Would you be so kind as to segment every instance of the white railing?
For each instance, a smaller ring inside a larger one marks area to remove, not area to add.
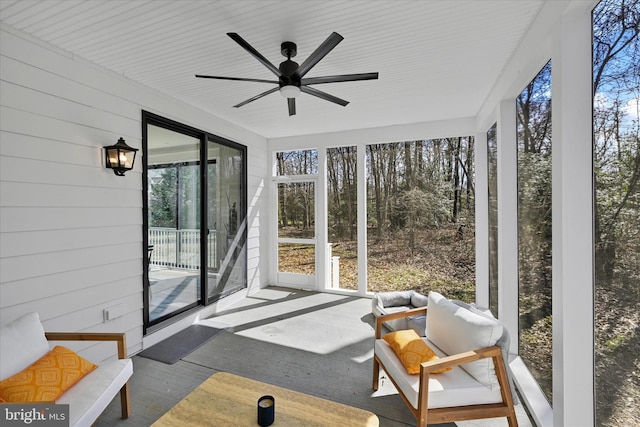
[[[154,266],[178,269],[198,270],[201,266],[200,253],[200,230],[196,229],[181,229],[177,230],[172,228],[149,227],[148,244],[154,248],[150,252],[150,265]],[[208,253],[208,265],[209,269],[217,270],[218,266],[217,261],[217,256],[216,233],[213,229],[209,234],[207,239]]]

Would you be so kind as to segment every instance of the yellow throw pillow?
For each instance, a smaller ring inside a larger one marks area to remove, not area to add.
[[[439,359],[433,351],[418,335],[413,328],[409,330],[402,330],[386,334],[383,338],[392,348],[409,374],[416,374],[420,373],[420,367],[421,363]],[[434,373],[443,373],[452,369],[449,367],[431,372]]]
[[[86,375],[97,368],[96,365],[81,357],[68,348],[61,346],[57,346],[47,354],[24,370],[0,382],[0,398],[8,402],[54,402],[66,391]]]

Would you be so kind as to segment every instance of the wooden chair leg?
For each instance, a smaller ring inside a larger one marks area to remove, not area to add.
[[[122,419],[127,419],[130,415],[130,405],[129,390],[129,386],[128,382],[121,388],[120,393],[121,407]]]
[[[507,405],[508,411],[507,419],[509,427],[518,427],[517,418],[515,412],[509,379],[507,373],[507,368],[503,360],[501,355],[492,357],[497,377],[500,385],[503,402]]]
[[[374,391],[377,391],[379,387],[379,363],[374,355],[373,362],[373,380],[372,387]]]
[[[420,376],[420,383],[418,399],[418,406],[416,414],[417,424],[418,427],[427,427],[428,423],[428,398],[429,396],[428,389],[430,374],[425,371],[421,367]]]
[[[428,427],[426,414],[422,415],[423,414],[419,414],[419,415],[417,418],[417,427]]]

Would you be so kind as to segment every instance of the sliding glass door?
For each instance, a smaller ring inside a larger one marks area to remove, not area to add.
[[[143,111],[144,191],[144,249],[145,253],[144,286],[145,306],[144,315],[145,331],[169,319],[203,305],[208,304],[247,286],[246,261],[246,148],[230,141]]]
[[[207,143],[208,171],[207,175],[208,217],[208,268],[207,272],[208,290],[207,294],[210,302],[246,287],[246,220],[243,214],[246,210],[245,204],[244,165],[244,153],[240,148],[224,145],[213,139],[209,139]]]
[[[149,320],[150,324],[198,305],[201,301],[201,283],[200,212],[201,208],[199,163],[200,143],[199,139],[157,126],[147,125],[147,178],[148,221],[149,295]]]

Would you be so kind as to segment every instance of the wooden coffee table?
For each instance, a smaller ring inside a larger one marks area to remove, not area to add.
[[[275,400],[275,422],[271,426],[302,427],[319,426],[379,427],[379,421],[376,415],[368,411],[275,386],[227,373],[216,373],[208,379],[154,423],[153,427],[186,426],[257,426],[257,400],[263,395],[273,395]]]

